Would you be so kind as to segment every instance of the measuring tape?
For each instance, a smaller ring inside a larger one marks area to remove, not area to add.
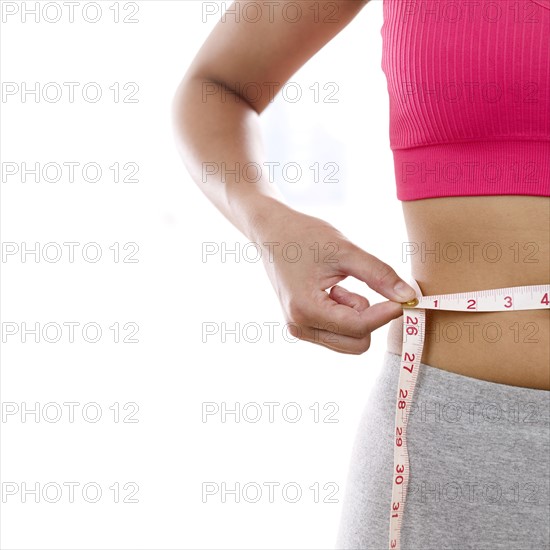
[[[424,345],[425,321],[425,309],[437,310],[485,312],[550,309],[550,285],[521,286],[461,293],[424,296],[415,280],[411,279],[411,285],[417,293],[416,299],[403,303],[403,344],[396,400],[394,442],[394,456],[392,478],[392,495],[390,509],[389,550],[400,550],[402,521],[405,505],[408,484],[410,477],[409,462],[406,439],[406,429]]]

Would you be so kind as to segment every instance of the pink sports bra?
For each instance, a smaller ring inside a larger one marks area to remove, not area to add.
[[[527,195],[550,196],[550,0],[411,0],[383,0],[384,21],[381,31],[383,42],[382,68],[387,78],[390,114],[390,144],[394,157],[397,198],[403,201],[446,196],[499,195]]]

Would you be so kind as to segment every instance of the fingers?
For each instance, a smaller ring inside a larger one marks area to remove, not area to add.
[[[397,302],[404,302],[416,298],[416,291],[396,274],[393,268],[376,257],[357,247],[354,247],[347,252],[340,255],[339,260],[341,269],[346,273],[366,283],[369,287],[388,299]]]
[[[336,285],[328,294],[321,290],[318,299],[305,303],[301,307],[294,304],[289,321],[297,327],[294,336],[307,341],[320,344],[340,352],[349,353],[362,353],[367,350],[370,345],[370,333],[392,320],[402,315],[402,306],[398,303],[390,301],[379,303],[371,306],[366,298]]]
[[[320,329],[306,330],[299,330],[293,335],[301,340],[313,343],[341,353],[352,354],[357,355],[365,352],[369,349],[371,341],[370,333],[363,338],[359,339],[343,335]]]
[[[353,309],[358,312],[361,313],[369,308],[368,312],[361,316],[352,318],[353,323],[358,321],[365,330],[372,331],[379,328],[393,319],[400,317],[402,314],[402,306],[396,302],[384,302],[370,306],[368,299],[358,294],[349,291],[342,287],[336,285],[331,288],[329,297],[338,303]]]
[[[360,295],[353,293],[338,285],[334,285],[329,292],[329,297],[333,300],[338,303],[352,308],[359,312],[363,311],[370,305],[368,299]]]
[[[400,305],[393,302],[383,302],[367,308],[362,312],[370,317],[366,320],[369,328],[364,331],[364,335],[360,337],[354,337],[339,333],[339,328],[336,323],[331,322],[319,327],[306,326],[302,325],[299,327],[294,326],[290,331],[293,336],[305,341],[311,342],[341,353],[354,354],[361,354],[365,352],[369,349],[371,341],[371,332],[393,319],[400,317],[402,314],[402,309]]]

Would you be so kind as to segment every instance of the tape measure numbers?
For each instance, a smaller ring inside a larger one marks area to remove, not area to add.
[[[411,278],[411,285],[417,293],[417,299],[403,303],[403,344],[395,409],[394,454],[392,480],[392,493],[390,509],[389,550],[400,550],[401,538],[401,527],[410,475],[406,436],[406,429],[424,345],[425,323],[425,309],[472,312],[485,312],[550,309],[550,285],[521,286],[463,293],[423,296],[416,281]]]

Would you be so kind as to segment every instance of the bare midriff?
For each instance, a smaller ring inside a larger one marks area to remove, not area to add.
[[[445,197],[402,202],[409,240],[403,244],[403,258],[424,295],[441,294],[550,283],[550,197],[505,195],[499,196]],[[426,310],[426,332],[422,362],[440,369],[491,382],[537,389],[550,390],[550,310],[489,312],[459,312]],[[389,323],[387,350],[402,355],[402,316]]]

